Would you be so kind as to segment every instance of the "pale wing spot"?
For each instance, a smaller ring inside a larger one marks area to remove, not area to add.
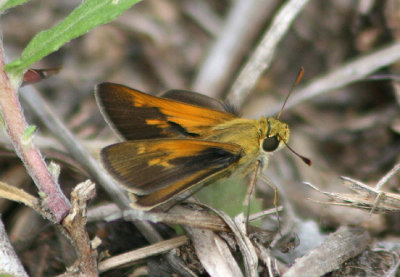
[[[146,119],[146,124],[151,125],[156,125],[162,127],[167,127],[169,126],[167,122],[161,120],[155,119]]]
[[[166,168],[170,167],[171,166],[164,158],[164,160],[160,158],[154,158],[156,159],[152,159],[147,162],[148,167],[149,166],[156,165],[162,166]]]
[[[146,147],[144,147],[144,146],[140,144],[140,145],[137,146],[137,154],[142,154],[146,152]]]

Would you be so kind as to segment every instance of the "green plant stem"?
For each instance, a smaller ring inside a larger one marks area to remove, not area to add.
[[[40,193],[44,195],[43,203],[47,209],[51,212],[52,216],[51,220],[54,222],[60,222],[67,214],[71,206],[68,199],[64,195],[56,181],[48,169],[44,160],[39,150],[34,144],[32,139],[28,139],[24,138],[24,132],[28,127],[18,97],[17,89],[13,88],[9,79],[4,69],[5,64],[2,43],[0,39],[0,106],[7,133],[12,143],[17,154],[23,162],[28,172],[38,188]]]

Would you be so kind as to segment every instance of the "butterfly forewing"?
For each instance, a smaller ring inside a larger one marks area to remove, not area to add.
[[[152,96],[119,84],[107,83],[102,83],[96,87],[96,98],[99,106],[108,123],[112,126],[126,139],[132,140],[156,138],[190,137],[195,138],[201,138],[212,127],[224,122],[236,118],[236,116],[230,113],[193,105],[179,101]]]
[[[160,97],[178,101],[193,105],[226,113],[229,113],[238,116],[237,110],[236,112],[233,107],[228,104],[224,102],[210,97],[203,94],[191,91],[185,90],[174,89],[164,92]]]
[[[211,177],[221,173],[226,169],[234,165],[243,155],[242,148],[235,144],[189,139],[153,139],[149,140],[142,140],[121,142],[107,147],[102,150],[101,155],[102,160],[105,167],[112,175],[116,179],[129,191],[139,195],[147,195],[147,200],[143,199],[143,206],[153,206],[169,199],[174,195],[178,194],[199,183],[205,182]],[[138,202],[140,206],[140,200]]]

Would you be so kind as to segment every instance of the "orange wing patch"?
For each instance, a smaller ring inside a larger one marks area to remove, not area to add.
[[[102,83],[96,87],[96,98],[99,105],[104,116],[110,125],[120,133],[124,138],[133,140],[138,139],[185,137],[199,138],[203,137],[205,133],[209,132],[210,128],[221,123],[238,118],[234,115],[229,113],[189,104],[169,99],[161,98],[149,95],[122,85],[109,83]]]

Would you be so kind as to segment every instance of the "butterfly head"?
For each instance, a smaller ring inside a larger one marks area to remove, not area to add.
[[[290,133],[289,128],[287,124],[276,119],[277,118],[270,117],[268,118],[264,118],[266,127],[263,131],[261,143],[261,147],[263,151],[267,153],[271,153],[276,151],[284,147],[288,142]]]

